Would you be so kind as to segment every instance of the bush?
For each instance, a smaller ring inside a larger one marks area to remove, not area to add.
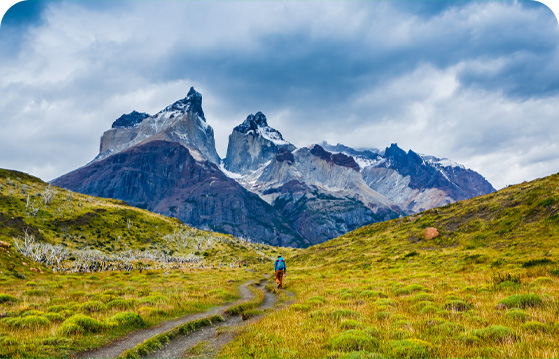
[[[426,358],[430,357],[430,352],[432,348],[431,344],[422,340],[416,339],[406,339],[404,340],[399,340],[393,341],[389,343],[389,357],[396,358]]]
[[[88,316],[81,314],[77,314],[67,319],[59,330],[60,334],[67,335],[87,333],[94,333],[99,332],[104,329],[102,324],[96,320]]]
[[[11,295],[5,294],[0,294],[0,304],[9,303],[14,303],[19,301],[17,298]]]
[[[386,311],[381,311],[376,313],[376,318],[379,320],[384,320],[390,317],[390,313]]]
[[[84,313],[89,313],[106,311],[108,307],[104,304],[98,301],[88,301],[90,302],[83,303],[80,307],[80,311]]]
[[[505,274],[502,274],[498,272],[492,277],[492,283],[495,287],[502,283],[507,282],[511,282],[516,284],[519,285],[521,284],[520,276],[519,275],[515,276],[509,273]]]
[[[537,321],[531,321],[525,323],[521,325],[521,328],[526,331],[533,332],[546,332],[548,329],[545,324],[542,323]]]
[[[42,316],[55,323],[62,322],[65,320],[63,316],[57,313],[46,313],[42,315]]]
[[[330,317],[341,319],[342,318],[358,318],[362,315],[358,312],[353,310],[345,309],[338,309],[336,310],[332,310],[329,314]]]
[[[341,323],[340,327],[343,329],[363,329],[365,326],[366,325],[362,323],[355,320],[349,319],[351,320],[346,320]]]
[[[533,259],[523,263],[522,266],[523,268],[527,268],[540,265],[548,265],[553,263],[553,261],[547,258],[543,258],[541,259]]]
[[[44,291],[36,289],[30,289],[23,292],[22,295],[27,296],[42,296],[49,295],[49,292]]]
[[[518,309],[511,309],[506,312],[506,317],[513,320],[521,321],[525,321],[529,319],[530,319],[530,315],[525,312],[524,310]]]
[[[314,296],[310,298],[306,301],[314,301],[319,302],[323,304],[326,303],[327,300],[324,297],[320,296]]]
[[[540,285],[552,283],[553,282],[551,278],[547,277],[539,277],[535,279],[533,283],[536,285]]]
[[[447,310],[458,311],[466,311],[473,308],[474,307],[470,304],[462,300],[452,300],[447,302],[446,302],[443,307],[443,308]]]
[[[434,301],[434,296],[430,294],[426,293],[419,293],[415,295],[410,299],[411,304],[412,303],[429,301]]]
[[[32,315],[40,316],[44,314],[44,312],[37,310],[27,310],[20,315],[23,317],[24,317]]]
[[[378,339],[372,337],[364,331],[360,330],[348,330],[338,335],[333,337],[331,341],[332,347],[335,350],[346,352],[358,351],[363,350],[369,351],[375,348],[378,348],[379,344]]]
[[[423,307],[419,312],[422,314],[430,314],[435,313],[439,311],[439,308],[436,306],[432,304],[431,304]]]
[[[223,289],[216,289],[209,291],[207,294],[210,296],[218,297],[222,300],[227,301],[231,301],[237,298],[237,296],[232,293],[227,291]]]
[[[41,316],[35,315],[31,315],[24,317],[19,317],[6,318],[2,319],[2,323],[6,324],[8,326],[15,328],[23,329],[32,328],[36,328],[50,325],[52,323],[48,319]]]
[[[131,312],[120,312],[111,317],[108,321],[108,325],[115,326],[122,326],[135,327],[135,328],[139,327],[143,327],[145,324],[143,319],[138,314]]]
[[[541,297],[537,295],[533,294],[516,294],[508,297],[498,302],[504,304],[508,308],[517,308],[524,309],[527,307],[537,307],[542,305],[543,301]]]
[[[428,330],[431,333],[437,334],[446,337],[452,337],[456,336],[465,331],[465,327],[463,325],[451,322],[445,322],[438,325],[431,326]]]
[[[115,308],[120,309],[127,309],[131,307],[131,303],[129,301],[122,299],[116,299],[107,303],[106,306],[109,309]]]
[[[485,328],[472,331],[472,335],[484,340],[490,340],[496,342],[500,342],[511,341],[516,339],[516,333],[511,328],[504,326],[496,325]]]
[[[67,309],[68,308],[64,305],[54,305],[49,307],[48,306],[47,312],[51,312],[58,313],[62,311]]]

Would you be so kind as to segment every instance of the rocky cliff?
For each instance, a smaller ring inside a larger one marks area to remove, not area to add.
[[[244,174],[256,170],[273,158],[279,149],[285,149],[289,151],[293,151],[295,146],[284,140],[280,132],[269,126],[265,116],[262,112],[258,112],[254,115],[249,115],[243,123],[235,127],[229,138],[227,153],[224,163],[224,167],[228,170],[232,172]]]
[[[223,174],[216,165],[208,161],[200,162],[195,159],[187,148],[176,142],[154,140],[131,148],[72,172],[57,179],[53,183],[58,186],[82,193],[103,197],[123,200],[128,204],[173,217],[196,227],[235,235],[241,237],[261,240],[274,245],[304,247],[309,245],[274,208],[254,194],[249,192],[233,180]]]

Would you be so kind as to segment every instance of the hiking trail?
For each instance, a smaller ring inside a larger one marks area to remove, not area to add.
[[[248,288],[248,285],[253,282],[251,281],[240,286],[241,299],[232,303],[212,308],[211,310],[204,312],[191,314],[172,320],[161,323],[158,326],[137,330],[102,347],[76,354],[74,358],[115,358],[125,351],[130,349],[150,338],[156,335],[169,331],[175,327],[191,321],[207,317],[218,314],[222,314],[228,308],[241,302],[253,299],[254,295]],[[241,320],[239,316],[233,317],[225,317],[225,321],[216,325],[229,324],[231,319],[237,319]],[[214,326],[201,328],[190,334],[195,335],[200,331],[205,330],[215,327]],[[190,335],[180,337],[168,344],[173,344],[173,342],[180,341],[190,336]],[[258,288],[263,288],[262,282]]]

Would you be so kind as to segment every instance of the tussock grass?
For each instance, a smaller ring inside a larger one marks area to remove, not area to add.
[[[244,358],[248,357],[279,358],[283,357],[334,358],[413,358],[484,357],[559,357],[559,325],[556,314],[559,310],[559,279],[556,274],[559,255],[559,202],[549,202],[546,198],[559,198],[559,174],[510,187],[498,192],[407,217],[363,227],[341,237],[286,257],[290,275],[289,289],[296,294],[294,304],[272,313],[246,328],[220,353],[220,357]],[[437,228],[442,235],[432,240],[417,239],[426,224]],[[348,343],[347,348],[333,345],[334,339],[341,338],[350,330],[360,331]],[[371,337],[378,341],[378,347],[360,347],[361,343],[367,343]],[[357,313],[352,317],[332,315],[332,313]],[[313,297],[325,298],[320,303],[309,299]]]

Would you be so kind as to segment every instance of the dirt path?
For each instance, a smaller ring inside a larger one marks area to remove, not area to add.
[[[190,321],[200,319],[212,315],[221,314],[229,307],[241,301],[252,299],[254,295],[247,287],[250,281],[240,286],[240,290],[242,298],[238,301],[234,303],[222,306],[216,307],[206,312],[198,313],[189,315],[169,321],[163,323],[155,327],[138,330],[130,333],[124,337],[116,340],[106,346],[90,351],[83,352],[76,355],[75,358],[117,358],[123,351],[130,349],[155,335],[165,332],[179,325],[185,324]]]
[[[178,358],[194,356],[203,358],[214,357],[218,354],[222,347],[234,338],[234,332],[226,331],[217,336],[217,329],[221,327],[242,327],[255,321],[263,315],[259,315],[243,322],[240,316],[226,316],[224,322],[217,323],[208,327],[201,328],[187,335],[176,338],[161,349],[150,354],[149,358]],[[273,307],[277,301],[277,296],[269,292],[265,291],[265,297],[263,302],[258,309],[265,310]],[[265,281],[264,281],[257,288],[264,291]],[[197,345],[196,350],[189,350]]]

